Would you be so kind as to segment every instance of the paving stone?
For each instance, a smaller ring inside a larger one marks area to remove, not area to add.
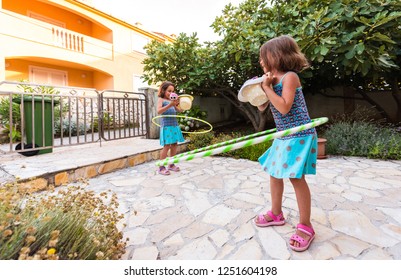
[[[207,193],[198,191],[189,190],[186,190],[182,191],[182,196],[183,196],[185,200],[185,204],[187,207],[189,211],[193,216],[197,216],[204,212],[205,211],[210,209],[213,205],[209,202],[208,195]]]
[[[229,235],[228,231],[221,229],[219,229],[209,235],[209,238],[217,245],[215,246],[221,247],[227,243],[229,239],[230,233]]]
[[[213,259],[217,255],[217,251],[211,243],[211,242],[206,239],[208,238],[200,238],[202,239],[197,239],[189,244],[185,246],[181,249],[177,251],[177,253],[169,258],[171,260],[209,260]]]
[[[250,223],[245,223],[236,230],[233,233],[234,242],[237,243],[241,241],[249,239],[254,236],[255,232],[253,225]]]
[[[151,233],[151,241],[156,243],[161,241],[167,238],[172,234],[179,230],[180,229],[185,228],[194,221],[194,218],[190,216],[186,216],[182,214],[178,214],[175,216],[165,220],[163,223],[154,225],[150,227]]]
[[[261,248],[259,244],[254,240],[249,240],[244,244],[239,247],[237,251],[232,254],[228,259],[235,260],[261,260],[263,256],[263,253]]]
[[[145,243],[150,231],[150,229],[137,227],[137,228],[134,229],[129,231],[126,231],[125,230],[123,239],[129,238],[129,241],[128,239],[127,244],[128,246],[133,245],[141,245]]]
[[[260,242],[263,247],[265,252],[269,256],[273,259],[278,259],[285,260],[290,258],[290,253],[289,253],[286,240],[272,228],[260,228],[257,232]]]
[[[359,240],[355,238],[347,236],[339,236],[332,239],[331,240],[335,245],[339,251],[342,255],[348,255],[354,258],[358,257],[364,251],[370,247],[370,244],[367,243]]]
[[[336,248],[336,247],[331,244],[327,242],[318,246],[317,245],[316,243],[312,243],[309,249],[309,250],[312,255],[314,259],[323,260],[329,260],[334,259],[341,255],[341,254]]]
[[[388,253],[378,248],[374,248],[370,250],[367,253],[363,255],[362,260],[391,260],[392,258]]]
[[[371,223],[367,216],[362,213],[358,211],[351,212],[347,211],[337,210],[329,213],[329,219],[332,226],[334,230],[337,230],[345,234],[374,245],[382,247],[389,247],[395,245],[398,241],[390,237],[385,234]]]
[[[166,240],[163,244],[166,246],[177,245],[181,245],[185,242],[184,241],[181,235],[181,234],[176,234]]]
[[[299,212],[294,189],[286,178],[282,209],[288,223],[281,227],[259,228],[254,225],[252,220],[257,213],[264,213],[272,207],[269,186],[270,176],[261,169],[258,162],[221,157],[206,157],[178,163],[182,170],[165,177],[157,174],[154,160],[159,158],[160,146],[158,140],[146,139],[130,139],[117,146],[107,141],[99,150],[99,145],[60,150],[55,148],[54,153],[28,158],[17,155],[11,157],[1,154],[0,183],[4,183],[6,179],[16,177],[28,179],[45,173],[68,174],[58,181],[68,181],[83,177],[92,177],[85,184],[81,181],[73,184],[82,186],[97,193],[110,190],[117,194],[120,205],[117,209],[124,218],[115,226],[130,238],[122,259],[137,260],[175,259],[180,260],[202,259],[237,260],[279,259],[306,260],[401,259],[401,161],[384,161],[353,157],[331,157],[318,161],[318,176],[306,176],[312,195],[312,212],[311,219],[317,235],[309,250],[300,253],[292,251],[288,246],[288,241],[299,221]],[[99,171],[108,173],[97,176]]]
[[[149,218],[151,214],[150,212],[139,211],[132,211],[129,216],[128,221],[128,226],[129,228],[138,226],[142,226],[145,221]]]
[[[213,209],[208,210],[203,219],[203,222],[216,225],[223,226],[227,225],[229,223],[239,215],[241,211],[240,209],[231,209],[223,205],[218,205],[212,208]]]
[[[183,237],[189,239],[196,239],[205,235],[213,230],[215,228],[211,225],[200,222],[195,222],[185,228],[182,234]]]
[[[151,246],[147,247],[142,247],[134,249],[133,256],[132,254],[131,260],[157,260],[159,255],[159,252],[156,246]]]
[[[400,227],[401,225],[401,213],[400,209],[379,207],[377,209],[381,211],[392,218],[393,219],[397,222]]]

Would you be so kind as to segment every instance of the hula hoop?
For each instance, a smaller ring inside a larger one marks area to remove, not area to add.
[[[218,143],[204,147],[196,149],[170,157],[171,159],[180,158],[190,154],[194,154],[200,152],[213,149],[235,143],[254,138],[260,136],[270,133],[275,132],[277,128],[273,128],[273,129],[263,131],[233,139],[223,142]]]
[[[208,122],[204,120],[198,118],[181,115],[160,115],[152,118],[152,123],[159,127],[161,127],[155,120],[159,119],[160,118],[169,117],[182,118],[196,120],[206,124],[210,127],[208,130],[202,131],[196,131],[192,132],[182,131],[182,133],[200,134],[210,132],[213,128],[213,126]]]
[[[324,124],[329,120],[326,116],[321,118],[312,119],[310,123],[298,126],[293,128],[272,133],[270,132],[276,130],[276,129],[267,130],[263,132],[257,133],[248,136],[238,138],[228,141],[209,146],[199,149],[202,152],[187,153],[182,156],[169,157],[162,160],[156,161],[156,166],[164,166],[169,164],[173,164],[177,163],[182,160],[188,161],[196,158],[205,157],[222,153],[227,152],[234,150],[251,146],[257,144],[265,142],[278,138],[285,136]],[[267,135],[256,137],[252,135],[265,134],[268,133]],[[218,144],[218,149],[213,147]],[[248,138],[252,136],[251,140]],[[245,140],[241,138],[246,138]]]

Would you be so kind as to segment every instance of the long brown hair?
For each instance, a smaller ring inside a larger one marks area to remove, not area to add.
[[[289,71],[300,72],[310,66],[308,61],[304,54],[301,51],[298,45],[295,40],[291,37],[287,35],[283,35],[272,39],[263,44],[260,50],[260,60],[266,68],[270,71],[274,69],[278,71],[285,72]]]
[[[165,81],[160,85],[158,93],[158,97],[164,98],[165,97],[165,93],[169,86],[171,86],[175,87],[173,83],[168,81]]]

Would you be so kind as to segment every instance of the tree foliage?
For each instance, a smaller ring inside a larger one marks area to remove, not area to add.
[[[365,94],[371,90],[390,90],[398,107],[398,121],[401,121],[401,94],[399,88],[401,76],[401,3],[397,0],[316,0],[290,1],[278,0],[272,1],[246,0],[237,7],[230,4],[225,7],[221,15],[215,19],[212,27],[221,37],[220,41],[199,43],[195,32],[193,35],[180,34],[175,42],[169,45],[153,42],[147,46],[148,58],[144,60],[145,79],[153,84],[167,79],[177,84],[178,88],[188,93],[203,95],[218,95],[227,99],[245,116],[250,120],[256,130],[264,129],[264,116],[256,108],[237,100],[237,93],[244,81],[263,74],[259,64],[259,47],[268,40],[283,34],[289,34],[297,40],[302,50],[310,60],[312,67],[308,70],[301,73],[306,94],[322,92],[327,88],[339,85],[352,87],[366,100],[376,106],[384,116],[388,117],[387,113]]]

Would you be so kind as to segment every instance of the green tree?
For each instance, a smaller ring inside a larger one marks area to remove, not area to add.
[[[262,44],[271,38],[284,34],[289,34],[297,40],[303,51],[310,60],[312,65],[310,69],[301,73],[306,93],[325,93],[325,89],[339,85],[351,87],[365,100],[376,106],[382,115],[388,119],[388,113],[365,94],[372,90],[390,90],[397,107],[397,117],[394,121],[401,121],[401,95],[400,90],[401,72],[399,66],[401,62],[401,3],[397,0],[346,0],[270,1],[248,0],[236,7],[230,4],[225,7],[221,16],[217,17],[212,25],[215,32],[222,36],[221,40],[214,42],[199,43],[195,33],[190,36],[181,33],[175,42],[169,45],[153,42],[147,48],[149,58],[145,59],[145,80],[152,82],[170,80],[177,84],[179,88],[189,93],[203,95],[219,95],[228,100],[245,116],[249,119],[256,130],[264,129],[266,119],[261,112],[247,103],[240,103],[237,98],[238,91],[245,80],[263,74],[259,64],[259,49]]]
[[[397,122],[401,121],[401,94],[400,90],[401,72],[399,67],[401,60],[401,2],[394,0],[361,0],[357,1],[347,0],[338,1],[328,0],[305,1],[298,1],[290,8],[285,4],[276,4],[281,8],[292,14],[299,12],[298,18],[290,26],[294,26],[292,34],[296,37],[303,50],[312,62],[311,77],[308,81],[311,90],[317,92],[323,92],[327,86],[341,85],[350,87],[359,94],[359,98],[367,101],[377,109],[385,119],[390,120],[388,113],[376,102],[366,94],[370,91],[390,90],[394,101],[397,106],[397,116],[392,121]],[[287,18],[286,22],[291,22],[291,18]]]

